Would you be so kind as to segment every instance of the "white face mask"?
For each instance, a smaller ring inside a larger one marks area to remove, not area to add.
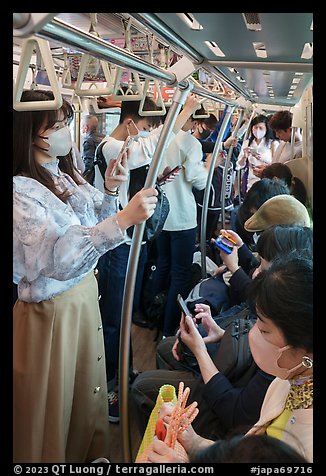
[[[44,151],[51,157],[65,156],[69,153],[72,147],[72,142],[69,128],[66,126],[54,132],[47,137],[39,136],[49,144],[49,149]]]
[[[150,132],[151,131],[139,130],[139,133],[138,131],[137,137],[141,137],[145,138],[149,136]]]
[[[128,126],[127,127],[128,134],[132,139],[137,141],[140,137],[145,138],[149,136],[150,132],[151,131],[139,130],[139,129],[133,120],[132,121],[132,122],[134,126],[137,130],[138,131],[137,134],[133,135],[131,135],[130,130]]]
[[[258,139],[262,139],[266,134],[267,133],[259,129],[257,130],[253,130],[252,132],[254,136]]]

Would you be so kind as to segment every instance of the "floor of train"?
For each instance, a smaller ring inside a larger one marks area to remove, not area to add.
[[[155,343],[156,330],[151,330],[147,328],[142,328],[138,326],[132,325],[132,341],[134,360],[134,368],[140,371],[150,370],[156,368],[155,359],[157,341]],[[109,458],[112,463],[123,463],[121,432],[121,425],[109,423]],[[132,447],[133,461],[134,461],[141,443],[142,436],[139,433],[131,411],[129,412],[130,420],[130,433],[132,436]]]

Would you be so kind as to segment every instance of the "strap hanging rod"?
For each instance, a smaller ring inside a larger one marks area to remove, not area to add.
[[[91,55],[99,59],[111,62],[117,65],[156,79],[163,81],[170,85],[175,85],[177,82],[175,75],[155,65],[149,63],[129,52],[92,35],[57,18],[54,18],[41,29],[36,35],[49,40],[55,41],[70,47],[74,47],[80,51]]]
[[[247,92],[236,84],[232,83],[226,75],[215,66],[209,64],[202,55],[201,55],[187,43],[153,13],[128,13],[128,15],[132,16],[137,22],[148,30],[152,32],[159,38],[166,42],[168,45],[172,45],[183,54],[187,55],[190,59],[205,69],[209,70],[213,74],[220,80],[244,97],[250,99]]]
[[[89,54],[101,60],[108,61],[117,65],[131,70],[164,82],[172,86],[177,86],[177,79],[174,73],[147,62],[132,53],[107,42],[104,40],[65,22],[57,18],[53,18],[49,23],[45,24],[39,32],[34,35],[63,44],[69,47],[73,47],[81,51]],[[229,100],[222,98],[200,86],[195,84],[193,88],[194,93],[204,97],[230,105],[236,104]],[[179,83],[179,87],[186,88],[189,81],[184,80]]]

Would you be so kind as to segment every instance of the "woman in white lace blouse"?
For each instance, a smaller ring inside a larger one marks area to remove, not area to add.
[[[118,211],[118,188],[127,178],[128,173],[125,156],[116,176],[109,176],[114,161],[109,162],[105,177],[105,194],[89,185],[73,167],[71,152],[72,143],[67,123],[72,117],[73,111],[65,99],[60,110],[14,111],[13,232],[13,257],[14,283],[18,284],[18,298],[13,309],[14,369],[14,461],[27,463],[88,462],[108,454],[107,440],[108,422],[105,362],[101,319],[99,311],[97,282],[93,271],[100,256],[121,243],[129,226],[140,223],[152,215],[157,201],[155,189],[141,190],[122,211]],[[23,91],[22,101],[44,101],[54,99],[51,91]]]

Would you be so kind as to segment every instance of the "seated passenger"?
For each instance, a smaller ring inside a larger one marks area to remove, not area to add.
[[[224,440],[219,440],[208,446],[200,450],[193,448],[190,453],[190,463],[199,463],[203,464],[218,463],[249,463],[253,464],[268,463],[297,464],[309,462],[299,452],[287,443],[276,438],[263,434],[265,435],[253,435],[247,436],[239,435],[235,435]],[[153,447],[154,451],[149,454],[149,461],[156,460],[158,454],[162,456],[162,461],[165,461],[169,454],[173,459],[173,455],[164,443],[159,440],[155,440]]]
[[[261,178],[282,179],[287,185],[290,191],[291,196],[292,195],[305,205],[306,205],[307,201],[307,194],[305,186],[301,180],[297,177],[293,176],[291,170],[287,165],[282,163],[277,162],[271,164],[262,171]]]
[[[257,321],[249,333],[249,343],[254,360],[261,369],[276,377],[269,387],[265,396],[259,420],[245,435],[265,434],[272,436],[288,444],[301,454],[309,462],[313,461],[312,443],[313,439],[313,307],[312,303],[313,283],[313,261],[299,253],[294,252],[276,258],[268,269],[264,271],[252,282],[250,295],[256,302]],[[211,362],[204,343],[193,321],[188,315],[181,322],[181,339],[198,355],[207,373],[219,373]],[[177,437],[189,456],[195,451],[201,450],[213,444],[213,440],[200,437],[191,425]],[[164,442],[154,445],[149,460],[154,463],[179,462],[177,452],[168,448]],[[167,405],[166,413],[172,414],[173,405]],[[162,419],[168,423],[168,415]]]
[[[193,367],[189,372],[189,366],[183,364],[183,358],[178,338],[172,337],[165,339],[157,346],[157,362],[162,370],[152,370],[142,373],[135,381],[132,388],[132,396],[137,409],[136,416],[139,430],[143,434],[151,411],[154,406],[159,388],[166,383],[177,385],[182,380],[191,390],[189,403],[196,400],[199,404],[200,412],[193,425],[196,430],[203,436],[215,435],[215,437],[223,437],[227,431],[239,425],[247,426],[247,430],[258,419],[260,407],[267,389],[271,381],[271,377],[267,374],[258,370],[245,387],[235,388],[226,376],[221,373],[214,364],[204,343],[217,343],[223,338],[224,330],[217,324],[221,318],[221,314],[212,319],[209,306],[203,304],[195,304],[196,318],[202,319],[202,324],[206,332],[200,336],[202,342],[197,355],[192,346],[188,346],[196,358],[200,369],[198,374]],[[259,271],[268,268],[271,260],[282,253],[288,253],[295,249],[300,250],[308,256],[312,257],[312,229],[298,226],[275,226],[261,234],[262,244],[261,250],[262,256]],[[237,255],[237,246],[233,254]],[[262,238],[266,232],[266,239]]]
[[[249,218],[257,211],[262,204],[272,197],[283,194],[287,195],[290,193],[287,185],[280,181],[274,181],[268,178],[256,181],[246,195],[242,204],[238,208],[231,212],[231,229],[238,233],[246,245],[253,251],[255,251],[257,239],[258,237],[244,229],[244,223]]]

